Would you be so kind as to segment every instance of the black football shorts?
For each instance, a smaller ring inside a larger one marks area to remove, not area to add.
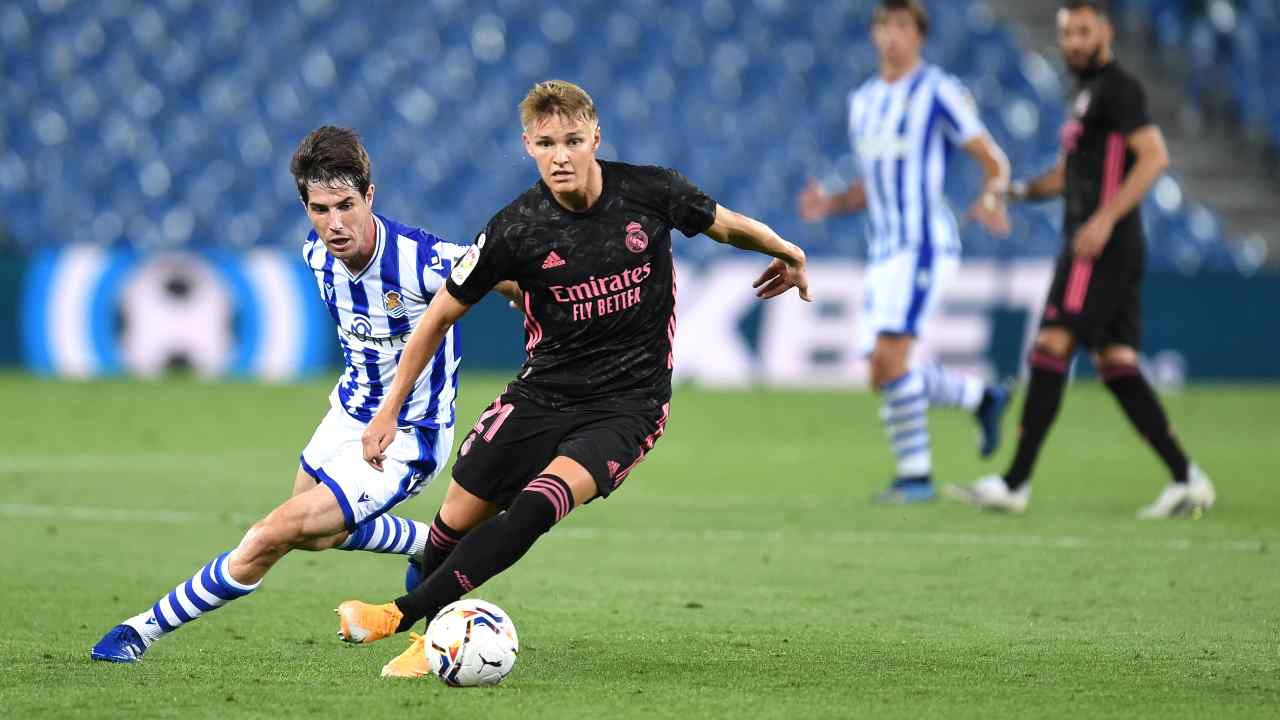
[[[606,497],[622,483],[663,434],[669,411],[669,403],[653,410],[628,411],[615,408],[558,410],[536,403],[521,395],[508,391],[499,396],[480,416],[461,444],[453,470],[453,479],[471,494],[506,508],[527,484],[539,475],[556,457],[565,456],[573,459],[589,471],[597,486],[597,497]]]
[[[1040,327],[1064,327],[1070,330],[1078,343],[1088,349],[1097,351],[1116,344],[1139,349],[1141,340],[1141,285],[1145,262],[1145,247],[1141,240],[1129,242],[1113,238],[1100,257],[1091,260],[1077,258],[1068,250],[1059,255]]]

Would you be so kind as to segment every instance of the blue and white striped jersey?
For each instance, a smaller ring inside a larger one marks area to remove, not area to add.
[[[972,98],[960,82],[937,67],[923,63],[914,72],[890,84],[876,75],[849,95],[849,132],[861,179],[866,189],[871,227],[869,257],[874,263],[902,250],[959,253],[960,239],[955,219],[944,197],[945,172],[954,149],[986,133]]]
[[[449,243],[426,232],[375,214],[376,249],[368,265],[354,276],[342,261],[334,260],[313,230],[303,247],[303,256],[312,271],[336,328],[347,366],[330,396],[330,402],[361,422],[371,421],[394,377],[400,357],[410,334],[436,292],[443,286],[455,260],[468,248]],[[454,423],[458,368],[462,354],[455,328],[449,330],[436,353],[415,383],[399,415],[401,426],[449,427]]]

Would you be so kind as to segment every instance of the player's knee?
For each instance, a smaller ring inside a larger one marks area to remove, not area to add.
[[[910,338],[883,335],[879,338],[870,358],[870,377],[873,387],[878,388],[892,382],[905,374],[908,369],[907,361],[910,349]]]
[[[1074,348],[1074,338],[1069,332],[1061,328],[1045,328],[1038,333],[1035,343],[1035,350],[1048,354],[1060,359],[1064,359],[1071,355]]]
[[[1127,346],[1110,346],[1095,355],[1095,365],[1100,370],[1118,367],[1136,367],[1139,363],[1139,358],[1135,349]]]
[[[873,386],[878,389],[898,378],[905,372],[905,367],[889,352],[876,351],[872,355],[870,361],[870,379]]]
[[[240,561],[251,565],[264,564],[269,565],[288,552],[288,547],[278,541],[264,520],[251,527],[242,540],[237,549]]]
[[[497,508],[493,504],[469,492],[455,481],[451,482],[439,512],[442,521],[449,527],[460,532],[469,530],[493,515]]]
[[[274,512],[250,528],[240,546],[246,560],[253,561],[260,559],[277,559],[293,549],[300,549],[313,538],[304,537],[301,532],[301,523],[292,522],[279,512]]]

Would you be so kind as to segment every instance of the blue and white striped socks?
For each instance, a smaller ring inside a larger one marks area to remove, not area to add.
[[[897,475],[899,479],[924,477],[931,474],[930,440],[927,414],[929,403],[922,374],[918,371],[911,371],[882,387],[884,402],[881,413],[897,463]]]
[[[922,375],[926,394],[930,405],[938,407],[959,407],[972,412],[978,408],[982,400],[985,387],[983,382],[974,377],[948,369],[936,363],[932,363],[917,371]]]
[[[233,600],[253,592],[261,582],[247,585],[234,581],[228,570],[229,551],[219,555],[205,565],[184,583],[179,585],[156,602],[150,609],[123,622],[138,631],[148,646],[158,638],[199,617]]]
[[[381,553],[390,553],[406,555],[415,555],[421,552],[427,542],[429,528],[426,524],[387,514],[383,514],[366,520],[358,524],[348,537],[338,548],[342,550],[364,550]]]

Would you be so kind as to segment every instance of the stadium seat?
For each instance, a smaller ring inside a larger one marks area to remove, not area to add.
[[[627,0],[607,5],[586,0],[501,0],[346,3],[165,2],[66,3],[19,0],[0,7],[0,68],[26,68],[0,77],[0,206],[30,247],[74,239],[137,246],[297,244],[296,192],[284,164],[302,134],[324,122],[359,128],[374,156],[379,209],[465,242],[494,211],[536,180],[536,172],[520,146],[515,106],[532,80],[556,75],[584,83],[600,104],[606,157],[677,166],[724,203],[762,218],[819,255],[862,253],[864,223],[854,218],[807,226],[794,216],[794,195],[811,176],[837,186],[853,176],[845,127],[847,92],[875,70],[875,53],[868,40],[871,0],[837,0],[825,3]],[[992,132],[1019,168],[1041,168],[1053,162],[1062,110],[1058,82],[1042,58],[1026,54],[1010,31],[981,4],[928,0],[935,21],[928,54],[970,87]],[[1128,0],[1124,8],[1152,18],[1159,37],[1177,40],[1199,31],[1196,67],[1225,66],[1242,115],[1255,119],[1280,141],[1280,93],[1244,66],[1275,61],[1280,16],[1268,2],[1240,2],[1237,27],[1226,32],[1203,18],[1187,18],[1173,0]],[[971,224],[964,229],[969,257],[1013,258],[1052,255],[1060,247],[1056,205],[1014,211],[1016,242],[998,241]],[[1151,206],[1153,237],[1171,233],[1170,248],[1203,264],[1228,258],[1217,222],[1192,221],[1181,201],[1176,208]],[[979,172],[962,162],[948,187],[960,211],[978,190]],[[709,259],[724,250],[713,243],[680,243],[678,252]]]

